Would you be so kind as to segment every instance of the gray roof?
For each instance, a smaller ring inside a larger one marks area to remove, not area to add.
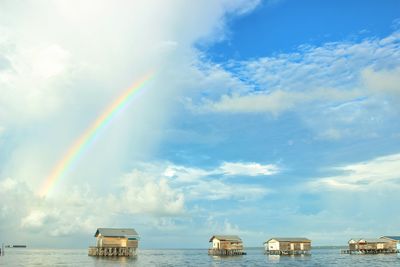
[[[213,235],[210,239],[209,243],[210,241],[211,243],[214,238],[215,238],[221,241],[233,241],[242,242],[242,241],[239,236],[235,235]]]
[[[102,236],[113,237],[119,237],[134,236],[138,236],[138,233],[132,228],[98,228],[94,236],[97,237],[100,233]]]
[[[381,238],[392,239],[390,240],[400,241],[400,236],[382,236]]]
[[[385,243],[390,242],[390,241],[386,239],[376,238],[353,238],[349,240],[349,243],[352,239],[353,240],[357,242],[361,241],[362,240],[368,243]]]
[[[270,241],[271,240],[276,240],[280,242],[310,242],[312,241],[308,239],[303,237],[275,237],[271,238],[264,243],[266,243]]]

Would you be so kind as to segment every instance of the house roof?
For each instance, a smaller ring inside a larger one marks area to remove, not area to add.
[[[272,240],[275,240],[281,242],[310,242],[312,241],[308,239],[303,237],[275,237],[271,238],[263,243],[266,243]]]
[[[134,236],[138,237],[138,233],[132,228],[98,228],[94,236],[97,237],[100,233],[102,236],[111,237],[123,237]]]
[[[389,240],[380,238],[353,238],[349,240],[349,242],[353,240],[357,242],[357,243],[361,241],[365,241],[367,243],[385,243],[390,242]]]
[[[239,236],[235,235],[214,235],[210,238],[209,242],[213,242],[212,241],[214,238],[219,240],[222,241],[233,241],[242,242],[241,238]]]
[[[396,241],[400,241],[400,236],[383,236],[380,238],[390,239]]]

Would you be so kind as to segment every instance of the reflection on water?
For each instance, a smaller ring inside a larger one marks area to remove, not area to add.
[[[268,255],[268,260],[271,262],[279,262],[280,260],[280,255]]]
[[[246,249],[247,255],[233,256],[209,256],[206,249],[180,250],[140,250],[136,258],[118,257],[88,257],[86,249],[76,250],[61,250],[9,249],[5,251],[6,255],[0,258],[0,266],[94,266],[98,267],[107,266],[132,266],[136,267],[159,266],[169,266],[173,267],[178,266],[211,266],[215,267],[242,266],[348,266],[370,266],[385,267],[400,266],[400,256],[395,254],[379,255],[354,255],[340,254],[340,249],[332,248],[318,248],[312,250],[312,255],[281,256],[277,255],[264,255],[262,248],[255,248],[253,249]]]
[[[126,266],[135,266],[135,262],[137,261],[137,257],[89,257],[89,259],[93,261],[93,266],[101,266],[112,265],[121,266],[119,265]]]

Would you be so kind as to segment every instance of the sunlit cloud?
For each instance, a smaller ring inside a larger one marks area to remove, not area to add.
[[[320,178],[310,182],[310,187],[319,190],[328,190],[351,191],[362,191],[373,190],[377,188],[394,187],[399,187],[400,183],[400,153],[391,155],[379,157],[368,161],[356,163],[334,168],[335,171],[340,172],[340,174],[329,177]]]

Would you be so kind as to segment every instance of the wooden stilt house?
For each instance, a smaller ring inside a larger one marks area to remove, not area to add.
[[[208,250],[208,254],[211,255],[227,256],[240,255],[245,255],[246,253],[244,252],[243,243],[239,236],[235,235],[214,235],[210,238],[209,242],[212,243],[212,247]]]
[[[292,238],[288,237],[276,237],[268,240],[264,242],[265,252],[266,254],[275,255],[295,255],[310,254],[311,248],[311,240],[301,237],[296,237]]]
[[[342,253],[349,254],[369,254],[390,253],[397,253],[396,242],[385,238],[353,238],[348,241],[349,249],[342,251]]]
[[[384,239],[394,242],[395,245],[396,243],[396,248],[399,253],[400,249],[400,236],[382,236],[381,239]]]
[[[139,236],[135,229],[131,228],[98,228],[95,233],[94,237],[96,237],[96,247],[89,247],[88,255],[91,256],[136,256],[138,246]]]

